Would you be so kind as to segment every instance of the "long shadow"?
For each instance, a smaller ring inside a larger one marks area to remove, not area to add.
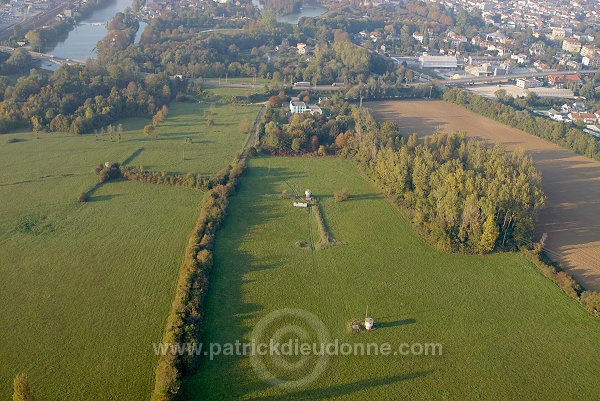
[[[404,319],[402,320],[391,321],[385,322],[380,322],[376,320],[375,327],[378,328],[385,328],[396,327],[406,325],[415,324],[417,320],[413,319]]]
[[[141,147],[137,149],[122,162],[123,165],[126,165],[130,163],[144,151],[144,147]]]
[[[90,202],[94,202],[105,201],[113,199],[113,198],[121,196],[121,194],[113,194],[111,195],[101,195],[92,197],[87,201]]]
[[[410,373],[378,379],[367,379],[351,383],[333,386],[326,388],[322,388],[300,391],[283,395],[254,398],[251,400],[260,401],[293,400],[324,400],[334,397],[338,397],[367,389],[384,386],[404,381],[417,379],[429,375],[432,371],[420,371],[418,372]]]

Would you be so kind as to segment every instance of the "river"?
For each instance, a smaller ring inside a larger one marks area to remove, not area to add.
[[[64,41],[58,43],[56,47],[48,52],[58,57],[83,61],[87,59],[96,57],[96,45],[107,33],[106,23],[112,19],[118,12],[123,12],[127,7],[131,6],[132,0],[114,0],[103,7],[96,10],[86,18],[79,22],[72,31],[70,31],[67,37]],[[136,42],[139,40],[143,31],[146,26],[146,22],[140,21],[140,26],[136,36]]]
[[[283,15],[277,17],[278,22],[293,24],[298,24],[300,19],[303,17],[316,17],[321,15],[328,11],[327,9],[319,5],[305,4],[301,9],[300,13]],[[259,0],[252,0],[252,2],[255,6],[261,10],[264,8]]]
[[[122,12],[130,5],[132,0],[115,0],[101,8],[96,10],[89,16],[78,23],[73,30],[69,32],[67,38],[63,41],[58,43],[55,48],[47,52],[61,58],[83,61],[87,59],[96,57],[96,45],[107,33],[106,23],[112,19],[116,13]],[[318,5],[305,5],[302,9],[300,13],[280,16],[276,19],[280,22],[292,24],[297,24],[302,17],[315,17],[324,13],[328,10]],[[139,40],[141,35],[147,24],[144,21],[140,21],[140,26],[135,38],[136,44]],[[252,0],[253,4],[262,10],[262,6],[258,0]],[[42,68],[54,69],[58,66],[52,63]]]

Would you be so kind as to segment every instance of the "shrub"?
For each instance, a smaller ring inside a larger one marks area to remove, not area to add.
[[[585,308],[596,317],[600,317],[600,292],[590,291],[584,291],[581,296],[580,299]]]
[[[344,188],[334,193],[334,198],[336,202],[342,202],[348,200],[350,195],[348,189]]]
[[[556,273],[555,282],[570,296],[573,298],[578,299],[578,297],[581,292],[581,287],[570,275],[563,271]]]
[[[33,401],[34,399],[33,392],[27,376],[21,373],[16,376],[13,381],[13,395],[12,397],[13,401]]]

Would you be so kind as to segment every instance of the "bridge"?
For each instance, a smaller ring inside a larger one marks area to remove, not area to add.
[[[35,51],[27,47],[22,47],[28,51],[32,58],[40,60],[43,62],[49,62],[60,65],[72,65],[85,64],[85,62],[79,60],[75,60],[58,57],[53,55]],[[16,49],[11,47],[5,46],[0,46],[0,51],[7,53],[12,53]]]

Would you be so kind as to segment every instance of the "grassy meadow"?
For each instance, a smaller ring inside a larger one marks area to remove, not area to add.
[[[21,371],[29,375],[37,400],[97,400],[136,401],[147,399],[152,389],[157,358],[151,344],[161,340],[165,319],[173,297],[178,271],[189,234],[198,215],[202,192],[183,188],[123,181],[107,183],[99,188],[87,203],[75,202],[79,193],[98,181],[92,171],[96,165],[105,161],[127,162],[151,170],[212,174],[226,165],[243,146],[246,136],[239,133],[239,120],[244,117],[253,120],[259,108],[185,103],[172,103],[167,121],[161,125],[159,139],[144,137],[142,128],[149,120],[134,118],[121,120],[124,130],[121,141],[91,134],[76,137],[59,133],[39,134],[24,132],[0,136],[0,252],[0,327],[3,343],[0,353],[0,399],[10,399],[13,377]],[[215,126],[206,127],[205,111],[210,108]],[[193,144],[185,145],[184,137],[192,137]],[[13,137],[20,141],[7,144]],[[181,160],[183,148],[187,159]]]
[[[395,348],[402,343],[441,343],[444,355],[438,356],[332,357],[326,371],[307,387],[286,390],[263,383],[254,373],[249,356],[227,356],[203,357],[199,371],[185,383],[183,399],[310,400],[320,399],[501,400],[597,400],[600,369],[600,323],[517,253],[509,253],[480,256],[449,254],[436,251],[417,236],[404,216],[361,176],[350,162],[341,159],[283,158],[259,157],[252,160],[238,192],[232,199],[224,227],[218,233],[205,318],[203,343],[247,341],[258,322],[271,312],[284,308],[300,308],[318,316],[330,332],[330,338],[342,341],[389,343]],[[326,223],[338,244],[321,250],[300,249],[298,241],[318,242],[318,229],[312,212],[292,207],[290,199],[281,199],[282,190],[302,194],[307,187],[318,197]],[[367,304],[378,328],[370,333],[350,333],[347,323],[364,315]],[[347,202],[334,203],[333,193],[346,186],[352,195]]]

